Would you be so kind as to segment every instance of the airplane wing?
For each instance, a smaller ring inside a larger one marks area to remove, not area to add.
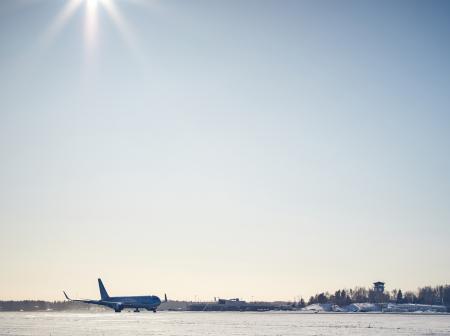
[[[81,299],[72,299],[67,295],[65,291],[63,291],[64,295],[68,301],[79,302],[95,304],[99,302],[95,300]]]
[[[102,299],[101,303],[102,305],[106,305],[111,307],[122,306],[125,304],[123,302],[119,302],[115,301],[114,302],[110,301],[103,301]]]

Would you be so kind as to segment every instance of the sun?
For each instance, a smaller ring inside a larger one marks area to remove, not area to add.
[[[127,21],[121,13],[114,0],[67,0],[64,6],[52,22],[44,37],[47,44],[51,43],[54,39],[62,30],[77,10],[81,7],[85,7],[84,28],[84,41],[85,47],[89,54],[92,54],[92,50],[94,50],[98,43],[97,42],[99,27],[99,11],[100,7],[105,10],[108,16],[113,22],[126,44],[133,49],[136,49],[135,37]]]
[[[87,4],[88,7],[93,8],[97,8],[98,2],[102,0],[85,0]]]

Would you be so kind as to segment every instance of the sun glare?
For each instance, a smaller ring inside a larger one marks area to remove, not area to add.
[[[97,7],[98,3],[99,0],[86,0],[87,4],[89,8],[94,9]]]
[[[85,28],[85,38],[86,54],[87,58],[91,58],[92,53],[95,48],[98,29],[97,1],[98,0],[86,0],[86,5]]]
[[[49,44],[62,30],[80,6],[82,4],[86,5],[80,7],[85,7],[84,40],[87,55],[92,55],[94,50],[97,45],[97,40],[99,28],[99,11],[100,7],[104,10],[117,28],[125,43],[135,51],[136,47],[134,35],[132,32],[128,23],[116,5],[114,0],[67,0],[65,5],[49,27],[44,37],[46,44]]]

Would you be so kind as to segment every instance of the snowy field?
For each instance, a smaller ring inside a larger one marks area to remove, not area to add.
[[[218,312],[159,312],[155,314],[149,312],[133,313],[124,311],[120,314],[110,313],[86,313],[68,312],[30,313],[26,312],[16,313],[6,313],[0,313],[0,335],[36,335],[40,336],[59,335],[106,335],[110,336],[119,335],[208,335],[212,336],[243,335],[351,335],[450,335],[450,315],[392,314],[349,314],[321,313],[317,314],[307,313],[274,313],[270,312],[258,313]]]

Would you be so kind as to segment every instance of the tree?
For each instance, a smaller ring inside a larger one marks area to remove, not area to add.
[[[450,285],[445,285],[443,289],[443,296],[442,301],[444,305],[449,306],[450,306]]]
[[[352,302],[350,297],[345,290],[342,290],[341,293],[342,301],[343,299],[342,304],[343,306],[350,305]]]
[[[403,303],[417,303],[417,299],[416,295],[412,292],[411,291],[406,291],[408,292],[405,292],[403,301],[405,302]]]
[[[297,307],[302,308],[306,307],[305,306],[305,302],[303,298],[301,298],[297,306]]]
[[[403,303],[403,295],[401,289],[397,292],[396,303]]]
[[[366,288],[360,287],[356,287],[356,288],[350,291],[351,298],[352,302],[368,302],[369,300],[368,295],[368,291]]]
[[[320,293],[317,298],[317,302],[320,304],[323,304],[328,302],[328,299],[325,293]]]
[[[433,290],[430,286],[427,286],[419,289],[418,298],[418,303],[431,305],[431,304],[435,303],[435,294]]]
[[[390,299],[390,301],[396,302],[397,294],[398,296],[398,291],[397,289],[393,289],[391,292]]]
[[[377,294],[374,290],[370,289],[369,291],[368,300],[370,303],[377,303],[378,299],[377,301],[377,297],[376,293]]]

